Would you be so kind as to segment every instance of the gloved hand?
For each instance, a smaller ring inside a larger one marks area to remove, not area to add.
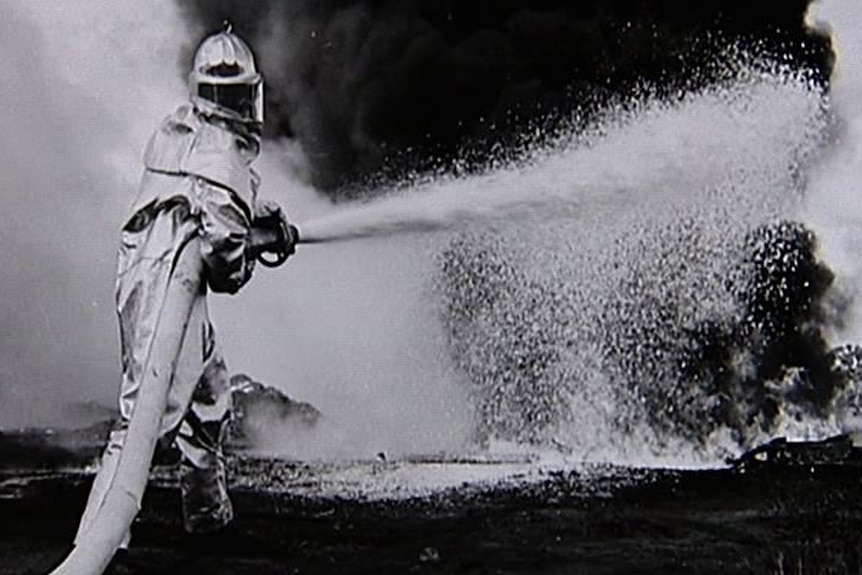
[[[271,201],[264,200],[258,203],[253,223],[251,244],[253,252],[257,260],[267,267],[276,267],[282,264],[291,255],[295,252],[295,246],[298,239],[297,229],[288,222],[286,215],[279,205]],[[275,259],[264,258],[262,254],[275,254]]]
[[[254,218],[256,220],[263,220],[271,218],[277,214],[281,216],[283,210],[279,204],[271,200],[265,199],[260,199],[256,202]]]

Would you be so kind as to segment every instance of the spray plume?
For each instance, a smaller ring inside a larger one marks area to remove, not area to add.
[[[578,197],[582,188],[605,200],[580,202],[577,209],[513,224],[466,232],[441,256],[443,311],[455,359],[470,378],[474,401],[480,412],[479,438],[563,445],[586,457],[621,459],[673,453],[672,446],[712,459],[724,449],[736,450],[776,433],[829,433],[831,401],[847,379],[831,371],[832,360],[824,338],[831,273],[817,257],[814,236],[803,225],[781,221],[795,213],[805,185],[799,176],[816,156],[828,118],[822,93],[800,78],[777,71],[773,74],[745,76],[674,103],[648,102],[633,114],[605,123],[601,137],[561,153],[558,173],[552,160],[531,174]]]

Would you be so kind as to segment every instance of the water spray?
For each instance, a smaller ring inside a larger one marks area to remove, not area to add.
[[[489,215],[477,210],[458,209],[446,210],[442,213],[423,213],[421,205],[413,206],[404,205],[402,210],[394,202],[382,200],[376,203],[367,204],[330,215],[310,220],[293,227],[297,244],[318,244],[403,234],[442,231],[451,229],[468,221],[487,219]]]
[[[384,197],[374,201],[352,206],[299,224],[296,230],[299,244],[313,244],[398,235],[447,231],[464,228],[471,224],[520,221],[531,215],[557,216],[568,213],[586,201],[594,204],[625,201],[630,195],[621,190],[610,199],[599,190],[575,184],[562,188],[549,187],[545,181],[531,181],[527,172],[511,169],[472,179],[441,180],[428,185],[415,188],[409,193]]]
[[[292,226],[296,239],[295,243],[305,245],[329,243],[388,236],[398,234],[416,233],[440,231],[453,228],[454,224],[442,224],[437,225],[408,220],[397,222],[369,222],[365,225],[360,225],[346,228],[333,225],[329,220],[313,220],[301,225],[301,229],[297,226]]]

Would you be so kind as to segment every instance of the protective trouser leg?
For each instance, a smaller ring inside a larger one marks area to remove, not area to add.
[[[228,492],[223,446],[228,431],[231,403],[228,374],[224,363],[213,347],[212,357],[207,358],[205,368],[192,397],[192,401],[180,428],[176,443],[182,454],[180,483],[182,492],[184,527],[189,532],[204,532],[216,530],[228,524],[233,519],[233,511]]]

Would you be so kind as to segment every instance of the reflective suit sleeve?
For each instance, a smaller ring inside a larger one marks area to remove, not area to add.
[[[227,189],[199,179],[198,197],[200,204],[200,220],[201,254],[206,267],[208,284],[214,292],[235,293],[250,279],[254,266],[254,258],[250,257],[248,250],[251,223],[248,210],[232,192]]]

